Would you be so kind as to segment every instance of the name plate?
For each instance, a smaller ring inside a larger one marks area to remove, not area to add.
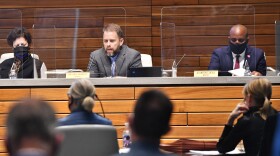
[[[66,74],[66,78],[90,78],[90,73],[88,72],[67,72]]]
[[[218,70],[203,70],[201,71],[194,71],[194,77],[218,77]]]

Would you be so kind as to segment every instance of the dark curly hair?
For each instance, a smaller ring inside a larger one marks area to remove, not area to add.
[[[29,46],[32,42],[32,37],[30,33],[28,32],[26,28],[22,27],[18,27],[14,28],[8,35],[7,38],[7,42],[9,46],[13,47],[13,43],[17,38],[24,37],[25,39],[28,43]]]

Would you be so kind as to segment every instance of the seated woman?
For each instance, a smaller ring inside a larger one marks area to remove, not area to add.
[[[0,65],[0,78],[12,78],[10,79],[17,78],[37,78],[37,77],[41,78],[41,68],[46,68],[44,63],[38,59],[32,58],[30,51],[30,47],[32,42],[32,38],[30,33],[25,28],[21,27],[17,27],[10,32],[7,38],[7,44],[13,48],[14,58],[10,58],[3,61]],[[34,68],[34,65],[33,60],[34,62],[35,60],[36,68]],[[36,69],[35,73],[34,69]]]
[[[245,86],[243,90],[244,100],[237,104],[236,108],[232,111],[230,115],[227,123],[224,128],[223,132],[217,144],[217,148],[220,153],[225,153],[235,149],[238,143],[242,140],[244,145],[246,155],[254,156],[258,154],[258,151],[260,147],[261,137],[262,139],[264,129],[265,121],[268,116],[276,114],[277,112],[271,105],[270,101],[272,93],[272,87],[270,82],[266,79],[262,78],[257,78],[259,79],[254,79],[249,82]],[[238,119],[237,123],[233,126],[235,119],[239,117],[242,113],[242,117]]]
[[[112,125],[112,122],[109,120],[100,116],[92,111],[92,110],[94,106],[94,97],[96,96],[95,92],[95,88],[94,86],[89,80],[85,79],[81,79],[74,81],[70,88],[68,94],[68,107],[71,113],[67,116],[58,120],[58,126],[72,125],[85,124],[97,124],[108,125]]]

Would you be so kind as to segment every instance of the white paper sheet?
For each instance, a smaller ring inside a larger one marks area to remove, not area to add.
[[[222,154],[217,151],[212,151],[214,150],[210,151],[205,151],[193,150],[189,150],[191,151],[187,154],[194,154],[209,155],[224,155]],[[228,154],[230,155],[231,154],[244,154],[244,152],[239,150],[237,148],[232,151],[225,153]]]
[[[240,69],[229,70],[228,72],[236,76],[244,76],[245,70],[244,68],[238,68]]]

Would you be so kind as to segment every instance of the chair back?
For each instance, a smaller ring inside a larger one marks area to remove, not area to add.
[[[0,58],[0,64],[5,60],[7,59],[14,58],[14,53],[3,53]],[[36,54],[31,53],[31,56],[34,58],[39,59],[39,56]]]
[[[152,67],[152,59],[151,55],[147,54],[141,54],[141,59],[142,67]]]
[[[64,138],[61,144],[60,149],[58,153],[58,156],[109,156],[118,153],[119,147],[118,149],[117,134],[116,130],[113,126],[105,125],[73,125],[69,126],[65,126],[57,127],[56,130],[64,135]]]

